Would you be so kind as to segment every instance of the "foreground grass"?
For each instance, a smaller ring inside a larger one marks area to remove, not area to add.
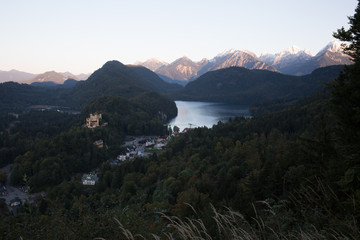
[[[258,202],[265,205],[269,214],[273,218],[265,218],[259,217],[254,206],[256,217],[251,218],[250,221],[245,219],[243,215],[237,212],[227,208],[221,213],[211,205],[213,215],[211,220],[215,223],[216,229],[209,228],[203,220],[195,217],[182,219],[176,216],[170,216],[163,213],[158,213],[167,223],[166,227],[160,236],[155,234],[149,233],[150,239],[160,240],[161,239],[176,240],[174,239],[193,240],[213,240],[217,239],[232,240],[260,240],[269,239],[280,240],[300,239],[304,240],[327,239],[341,240],[350,239],[359,239],[360,234],[359,227],[354,219],[353,224],[349,221],[348,226],[351,231],[346,232],[346,234],[337,231],[333,229],[321,230],[317,229],[314,225],[307,226],[306,229],[298,228],[294,228],[290,231],[284,231],[280,222],[284,221],[283,216],[276,216],[275,210],[265,201]],[[149,239],[140,234],[133,234],[130,230],[126,229],[118,219],[114,218],[117,223],[124,238],[128,240],[143,239]],[[197,213],[193,207],[188,204],[195,214],[197,216]],[[281,220],[276,218],[282,218]]]

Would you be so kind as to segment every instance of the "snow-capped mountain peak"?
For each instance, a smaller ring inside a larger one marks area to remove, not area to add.
[[[257,58],[256,54],[248,50],[243,50],[241,51],[250,55],[255,58]]]
[[[333,40],[322,49],[318,52],[316,56],[319,56],[323,54],[328,51],[331,52],[338,52],[342,53],[342,51],[341,42],[334,40]]]
[[[285,53],[292,54],[296,54],[301,51],[300,48],[294,45],[290,47],[283,51],[282,53],[284,53],[287,54]]]
[[[217,57],[221,57],[236,53],[236,52],[240,51],[238,50],[231,48],[233,49],[226,50],[217,55],[215,58]]]
[[[305,59],[313,56],[309,50],[302,50],[298,47],[294,45],[278,53],[273,54],[265,52],[262,53],[259,58],[263,61],[267,63],[272,65],[276,65],[284,61],[289,61],[289,59],[297,58],[298,57],[305,58]]]
[[[310,51],[311,50],[308,49],[304,50],[304,53],[310,56],[314,56],[313,55]]]
[[[169,65],[168,64],[168,63],[160,59],[156,58],[151,58],[144,62],[137,61],[133,64],[138,65],[140,65],[145,67],[153,71],[154,71],[163,66]]]

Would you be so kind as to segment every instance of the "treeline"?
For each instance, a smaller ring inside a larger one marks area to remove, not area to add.
[[[0,168],[8,164],[13,163],[16,157],[22,155],[35,148],[40,141],[48,140],[64,131],[68,130],[73,125],[79,124],[79,120],[76,115],[60,113],[55,111],[31,111],[25,114],[18,115],[18,119],[13,115],[6,114],[1,116],[0,135]]]
[[[0,115],[11,113],[18,113],[22,112],[32,105],[55,105],[59,103],[59,102],[56,96],[58,95],[59,91],[54,89],[50,89],[32,86],[25,84],[21,84],[13,82],[6,82],[4,83],[0,83]]]

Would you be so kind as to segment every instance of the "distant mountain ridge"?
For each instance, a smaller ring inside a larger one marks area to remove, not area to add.
[[[69,78],[66,80],[61,84],[56,83],[52,81],[38,82],[34,82],[29,85],[39,87],[52,88],[71,88],[75,86],[76,86],[79,81]]]
[[[242,51],[233,49],[222,53],[210,60],[205,58],[198,62],[195,62],[185,56],[182,57],[169,64],[163,62],[159,60],[151,59],[142,63],[140,62],[135,62],[139,65],[143,66],[148,67],[157,73],[160,77],[166,81],[178,83],[184,85],[200,76],[206,72],[229,67],[236,66],[245,67],[249,69],[260,69],[273,71],[277,72],[277,69],[262,61],[257,58],[255,54],[249,51],[245,50]],[[159,67],[160,63],[164,63],[163,65]]]
[[[12,82],[25,83],[30,84],[36,82],[52,82],[55,84],[63,84],[65,80],[69,79],[80,80],[85,80],[91,75],[89,74],[80,74],[76,75],[69,72],[59,73],[54,71],[50,71],[40,74],[35,74],[19,71],[18,70],[2,71],[0,69],[0,83],[5,82]]]
[[[71,78],[71,77],[64,76],[63,74],[58,73],[54,71],[50,71],[42,74],[37,75],[36,77],[28,81],[27,83],[42,82],[52,82],[56,84],[63,84],[66,79]],[[73,80],[77,80],[77,78],[75,77],[76,79]],[[71,76],[73,77],[75,76]]]
[[[161,67],[169,64],[159,59],[153,58],[150,59],[144,62],[137,61],[133,64],[136,65],[140,65],[145,67],[149,69],[154,72]]]
[[[0,69],[0,83],[5,82],[16,82],[23,83],[27,81],[36,77],[36,74],[29,73],[16,70],[12,69],[14,70],[6,71],[1,71]]]
[[[233,49],[217,56],[211,60],[199,71],[199,75],[211,71],[231,67],[244,67],[248,69],[252,69],[267,70],[277,72],[278,70],[272,66],[266,63],[261,61],[255,54],[249,51],[245,50],[239,51],[241,50],[235,50]]]
[[[75,75],[69,72],[61,73],[60,73],[53,71],[49,71],[42,74],[37,75],[36,77],[26,82],[26,83],[30,84],[36,82],[41,82],[39,83],[46,82],[52,82],[56,84],[62,84],[68,79],[72,79],[77,81],[81,80],[85,80],[90,76],[89,74],[85,74]]]
[[[286,74],[299,76],[309,74],[317,68],[335,65],[345,65],[352,64],[348,56],[343,53],[340,46],[340,42],[336,41],[332,41],[314,56],[309,50],[302,50],[295,46],[290,47],[282,52],[273,54],[265,53],[258,57],[253,52],[246,50],[239,50],[231,49],[220,54],[209,60],[205,58],[198,62],[195,62],[185,56],[176,60],[169,64],[158,59],[150,59],[144,62],[136,62],[137,65],[141,65],[146,67],[157,73],[160,77],[166,81],[179,83],[185,85],[189,82],[199,77],[207,72],[235,66],[251,69],[267,70],[275,72],[280,72]]]
[[[190,59],[184,56],[184,57],[180,58],[176,60],[172,63],[167,65],[165,65],[159,68],[155,71],[159,76],[165,76],[171,79],[180,81],[185,82],[192,79],[196,78],[197,76],[198,71],[200,70],[202,66],[202,62],[196,63],[194,62]]]

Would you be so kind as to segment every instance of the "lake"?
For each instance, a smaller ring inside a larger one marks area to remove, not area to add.
[[[239,116],[250,117],[249,109],[249,105],[230,104],[224,103],[205,102],[183,101],[175,101],[176,105],[178,109],[178,116],[171,120],[169,124],[173,127],[175,125],[179,127],[181,131],[185,128],[194,127],[200,127],[205,126],[211,128],[215,123],[216,125],[219,121],[226,122],[230,118]]]

